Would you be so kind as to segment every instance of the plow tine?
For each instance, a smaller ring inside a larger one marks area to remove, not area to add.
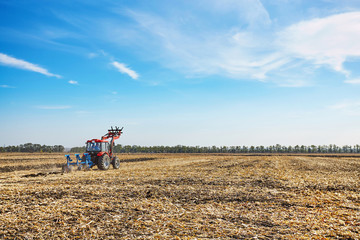
[[[71,165],[74,165],[73,161],[70,156],[71,155],[65,155],[66,159],[67,157],[67,162],[64,166],[63,164],[62,171],[64,173],[66,173],[71,172],[72,168]]]

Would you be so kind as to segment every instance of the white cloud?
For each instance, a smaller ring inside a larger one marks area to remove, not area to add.
[[[278,82],[278,86],[283,87],[295,88],[302,87],[307,87],[311,85],[311,84],[306,81],[302,80],[297,80],[289,79],[287,80],[283,80]]]
[[[86,56],[88,56],[88,58],[92,59],[97,57],[99,55],[96,53],[92,53],[94,52],[90,53]]]
[[[303,21],[290,26],[279,33],[279,38],[277,39],[279,46],[286,54],[290,55],[294,58],[300,58],[312,61],[315,65],[321,65],[325,64],[330,66],[335,70],[343,73],[349,76],[349,72],[343,67],[343,63],[350,57],[360,57],[360,12],[348,12],[350,13],[345,13],[333,15],[323,18],[318,18],[306,21]]]
[[[161,61],[165,66],[180,70],[191,76],[216,74],[225,75],[232,78],[250,78],[261,79],[265,78],[266,72],[285,64],[289,61],[285,58],[280,60],[278,54],[269,52],[268,49],[271,39],[261,38],[253,32],[249,30],[242,30],[230,27],[227,29],[210,29],[205,26],[189,30],[184,28],[183,24],[172,21],[168,19],[140,12],[131,12],[131,16],[138,24],[140,28],[146,36],[147,43],[142,45],[147,46],[152,45],[143,51],[150,55],[156,56],[156,60]],[[264,8],[258,9],[250,9],[252,18],[256,16],[263,18],[263,14],[258,13],[257,11],[263,12]],[[255,19],[251,19],[251,22],[256,22]],[[212,18],[217,19],[216,14]],[[230,7],[225,10],[230,11]],[[192,24],[196,27],[197,23]]]
[[[351,72],[344,67],[344,62],[360,57],[360,30],[360,12],[350,12],[339,14],[333,12],[346,11],[350,9],[321,9],[321,13],[317,12],[318,8],[313,9],[312,16],[329,16],[302,21],[283,28],[284,24],[289,24],[304,16],[308,18],[309,12],[300,13],[293,17],[291,12],[271,15],[264,6],[261,0],[197,0],[199,1],[162,2],[153,13],[148,9],[135,8],[113,7],[108,17],[101,18],[75,17],[69,15],[61,18],[88,34],[96,32],[96,39],[100,38],[104,41],[110,41],[121,47],[134,48],[136,53],[141,55],[147,61],[155,61],[164,67],[177,70],[188,77],[205,77],[211,75],[223,76],[235,79],[255,80],[274,83],[281,86],[304,86],[316,78],[314,73],[319,67],[326,66],[349,77]],[[138,74],[122,63],[116,62],[111,58],[111,64],[121,72],[128,75],[134,79],[138,79]],[[130,19],[120,26],[118,18],[112,17],[114,13]],[[107,54],[95,51],[88,55],[89,59]],[[300,79],[294,78],[295,73]]]
[[[65,106],[67,105],[59,106],[53,106],[43,105],[41,106],[37,106],[35,107],[39,109],[50,110],[59,110],[68,109],[72,107],[70,106]]]
[[[48,70],[41,67],[35,64],[33,64],[29,62],[6,55],[7,54],[0,53],[0,64],[8,66],[26,70],[40,73],[47,76],[61,78],[61,76],[56,74],[51,74],[53,73],[48,72]]]
[[[87,56],[90,60],[91,59],[97,58],[102,56],[103,57],[108,56],[108,53],[101,49],[95,52],[91,52],[87,54]]]
[[[14,86],[4,85],[0,85],[0,88],[16,88]]]
[[[360,78],[356,79],[345,80],[344,82],[350,84],[360,84]]]
[[[200,1],[199,0],[201,8],[207,8],[209,11],[218,15],[222,14],[227,15],[231,14],[235,18],[233,19],[242,22],[246,22],[251,27],[264,26],[271,24],[271,20],[269,14],[263,5],[260,0],[224,0],[220,1],[216,0],[204,0]],[[208,21],[212,21],[209,18]],[[216,18],[215,21],[219,21]]]
[[[330,109],[336,110],[344,113],[348,115],[355,116],[360,116],[360,101],[354,100],[345,100],[347,101],[340,102],[336,104],[329,106]]]
[[[74,85],[78,85],[78,82],[73,80],[69,80],[71,81],[69,81],[67,82]]]
[[[119,72],[129,75],[132,79],[138,79],[139,76],[138,73],[137,73],[125,65],[125,64],[117,62],[118,61],[113,61],[111,64],[115,67],[116,67]]]
[[[308,86],[315,70],[320,66],[328,66],[337,71],[349,76],[351,71],[344,69],[343,62],[360,56],[360,12],[343,13],[296,23],[282,30],[272,31],[276,27],[271,25],[271,21],[266,10],[259,1],[240,1],[226,0],[228,1],[209,4],[217,8],[210,13],[210,19],[218,19],[219,13],[228,13],[230,19],[234,11],[241,12],[240,6],[247,5],[247,17],[238,22],[234,21],[234,25],[220,28],[208,28],[202,25],[202,20],[192,16],[192,20],[198,20],[188,27],[184,27],[181,21],[174,21],[171,17],[152,15],[148,13],[134,11],[129,14],[138,24],[139,33],[147,41],[146,45],[137,37],[138,43],[148,47],[143,52],[155,51],[151,55],[156,56],[156,60],[167,67],[179,70],[191,77],[211,75],[221,75],[236,79],[254,79],[262,81],[270,81],[282,86]],[[288,80],[293,78],[294,72],[302,75],[302,80]]]

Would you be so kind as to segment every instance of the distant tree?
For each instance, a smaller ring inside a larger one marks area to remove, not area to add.
[[[61,145],[50,146],[44,145],[28,143],[24,143],[26,144],[21,144],[17,146],[10,146],[2,147],[1,150],[3,152],[31,152],[29,153],[38,152],[51,152],[55,151],[58,152],[62,152],[66,149]]]

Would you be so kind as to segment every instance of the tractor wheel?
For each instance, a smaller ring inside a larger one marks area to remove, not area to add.
[[[110,166],[110,157],[106,154],[104,154],[98,158],[98,164],[97,164],[99,169],[102,170],[108,170]]]
[[[113,156],[112,164],[114,169],[119,169],[120,165],[120,159],[119,158],[115,156],[114,158]]]

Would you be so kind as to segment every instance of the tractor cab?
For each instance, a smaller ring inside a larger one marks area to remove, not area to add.
[[[101,152],[109,152],[109,142],[105,141],[106,140],[93,139],[92,140],[88,140],[86,143],[86,152],[90,153]]]

